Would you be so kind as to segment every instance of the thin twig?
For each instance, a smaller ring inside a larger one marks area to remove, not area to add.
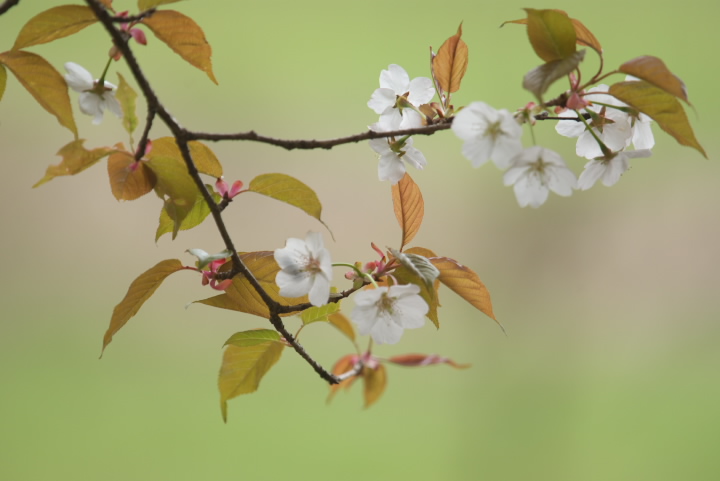
[[[6,1],[1,4],[0,5],[0,15],[6,13],[9,9],[18,4],[20,0],[4,0]]]

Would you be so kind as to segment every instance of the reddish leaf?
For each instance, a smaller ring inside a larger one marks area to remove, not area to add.
[[[341,375],[352,370],[359,360],[359,356],[355,354],[348,354],[339,359],[334,366],[332,370],[332,373],[337,376]],[[338,384],[330,385],[330,392],[326,402],[330,402],[336,393],[341,389],[349,389],[357,379],[357,375],[345,379]]]
[[[462,31],[462,24],[460,24],[457,33],[445,41],[438,51],[437,55],[433,58],[432,65],[433,73],[441,89],[445,92],[453,93],[459,90],[462,79],[466,72],[468,63],[468,48],[466,43],[461,39]]]
[[[439,269],[440,273],[439,280],[445,285],[455,292],[468,302],[479,310],[487,315],[498,323],[502,329],[502,327],[495,317],[492,309],[492,305],[489,292],[476,273],[467,267],[460,264],[455,260],[445,257],[434,257],[429,260]]]
[[[468,364],[458,364],[450,359],[433,354],[429,355],[425,354],[406,354],[404,355],[394,356],[388,359],[389,362],[408,367],[421,367],[438,364],[446,364],[458,369],[464,369],[471,366]]]
[[[668,69],[662,60],[656,57],[650,56],[642,56],[624,63],[620,66],[619,70],[624,73],[641,79],[690,104],[687,95],[687,91],[684,83]]]
[[[117,152],[110,155],[108,162],[108,171],[112,192],[117,200],[134,200],[152,191],[156,180],[154,173],[142,161],[138,162],[132,155],[127,152]]]
[[[609,93],[633,108],[647,115],[657,122],[662,129],[677,140],[680,144],[694,148],[707,158],[707,154],[697,140],[683,108],[679,101],[672,95],[664,90],[644,81],[629,81],[615,84],[610,86]]]
[[[539,10],[526,8],[527,16],[527,29],[530,42],[537,55],[546,62],[550,62],[567,58],[575,52],[577,38],[573,24],[565,14],[552,10]]]
[[[17,50],[31,46],[50,42],[73,34],[96,22],[97,18],[89,7],[78,5],[62,5],[42,12],[30,19],[22,28],[12,49]]]
[[[412,240],[420,229],[424,215],[424,201],[420,189],[407,172],[402,179],[396,184],[392,186],[392,195],[394,211],[397,219],[402,229],[402,236],[400,250]]]
[[[110,324],[104,336],[102,352],[112,340],[113,336],[126,324],[129,319],[136,315],[141,307],[152,295],[160,285],[169,275],[185,268],[178,259],[170,259],[162,261],[136,278],[131,284],[124,298],[114,309]]]
[[[55,70],[44,58],[32,53],[21,51],[8,51],[0,54],[0,63],[5,65],[11,70],[18,80],[43,108],[56,117],[61,125],[67,128],[77,137],[77,129],[74,120],[66,83],[62,75]]]
[[[363,367],[363,373],[365,408],[369,407],[376,402],[385,391],[387,384],[387,375],[385,367],[381,364],[378,364],[374,369],[367,366]]]
[[[43,178],[33,185],[33,189],[59,176],[74,175],[90,167],[106,156],[116,151],[107,147],[101,147],[89,151],[82,146],[86,139],[77,139],[65,145],[56,153],[64,158],[59,164],[49,166]]]
[[[223,420],[227,423],[227,401],[238,396],[256,391],[262,378],[275,364],[280,358],[285,344],[272,341],[244,347],[238,347],[234,345],[228,345],[223,356],[218,382]]]
[[[174,10],[161,10],[156,12],[151,16],[143,19],[142,23],[149,27],[158,39],[162,41],[185,60],[197,68],[205,72],[214,83],[218,83],[212,71],[211,55],[212,51],[201,28],[190,18]]]

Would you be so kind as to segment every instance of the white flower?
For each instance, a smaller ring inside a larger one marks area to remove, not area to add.
[[[456,114],[452,124],[452,130],[459,138],[465,141],[462,150],[463,155],[471,161],[474,167],[478,167],[484,164],[487,160],[492,159],[498,168],[504,169],[508,167],[512,158],[522,150],[522,144],[520,138],[522,134],[522,129],[511,113],[504,109],[499,111],[482,102],[473,102]]]
[[[576,176],[566,165],[560,155],[553,151],[537,146],[533,146],[524,150],[513,159],[511,166],[504,175],[505,186],[514,185],[514,191],[520,207],[530,206],[536,208],[543,204],[547,199],[550,190],[562,196],[570,196],[577,183]]]
[[[432,81],[428,78],[420,77],[410,80],[406,71],[400,65],[390,64],[387,70],[381,71],[380,80],[380,87],[374,91],[367,105],[377,113],[381,115],[379,122],[370,126],[371,131],[385,131],[414,128],[422,126],[422,116],[414,110],[408,104],[417,108],[431,100],[435,93]]]
[[[412,137],[407,139],[402,147],[395,147],[394,143],[388,139],[382,138],[369,140],[369,145],[379,155],[378,176],[381,181],[388,180],[394,185],[402,179],[406,171],[404,161],[418,169],[423,169],[427,164],[425,157],[420,151],[412,146],[413,141]]]
[[[90,73],[80,65],[72,62],[69,62],[64,65],[68,73],[64,76],[67,83],[74,91],[80,92],[79,101],[80,109],[84,114],[93,116],[93,124],[101,124],[103,117],[103,111],[107,109],[114,113],[118,118],[122,118],[123,114],[121,107],[118,101],[115,97],[116,86],[109,82],[105,81],[103,86],[99,86]]]
[[[592,130],[611,151],[622,151],[630,144],[633,134],[628,115],[623,111],[607,106],[626,107],[626,105],[613,97],[604,93],[610,88],[606,85],[602,84],[590,90],[584,98],[595,103],[585,108],[596,114],[597,119],[589,118],[587,122]],[[600,145],[590,131],[586,129],[585,124],[577,120],[561,120],[556,125],[556,131],[561,135],[569,137],[578,137],[576,148],[577,155],[589,159],[594,159],[603,155]],[[577,113],[571,109],[559,114],[560,117],[577,117]]]
[[[332,266],[329,252],[324,246],[321,234],[308,232],[305,240],[294,238],[288,238],[285,247],[274,251],[274,257],[281,269],[276,275],[275,282],[280,288],[280,295],[287,297],[300,297],[308,294],[310,302],[315,306],[321,306],[327,304],[330,292],[330,282],[332,278]]]
[[[356,306],[351,313],[351,318],[358,326],[361,335],[371,335],[374,341],[380,344],[396,344],[400,339],[404,329],[417,328],[422,327],[425,322],[425,316],[429,309],[427,304],[419,294],[420,288],[413,284],[396,285],[361,291],[355,295],[355,302]]]
[[[589,162],[585,165],[585,169],[581,174],[578,180],[578,188],[581,190],[586,190],[592,187],[598,180],[602,179],[603,184],[608,187],[614,185],[619,179],[624,172],[629,169],[629,158],[638,158],[649,157],[652,153],[649,149],[619,152],[614,154],[608,158],[600,157]]]

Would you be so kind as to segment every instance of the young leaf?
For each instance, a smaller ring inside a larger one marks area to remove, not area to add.
[[[146,302],[165,279],[171,274],[184,269],[182,263],[176,259],[171,259],[162,261],[142,274],[132,282],[124,298],[114,309],[110,324],[104,336],[102,350],[103,352],[114,336],[127,322],[131,318],[138,312],[142,305]]]
[[[280,358],[283,351],[284,345],[279,342],[270,341],[265,343],[244,347],[238,347],[234,345],[228,345],[223,356],[218,382],[223,420],[227,423],[227,401],[238,396],[256,391],[260,382],[264,376]]]
[[[8,51],[0,54],[0,63],[8,67],[23,86],[45,110],[55,116],[60,124],[70,130],[77,140],[78,132],[74,120],[66,83],[64,79],[44,58],[32,53],[21,51]]]
[[[333,367],[332,372],[336,376],[341,375],[353,369],[359,360],[359,356],[354,354],[348,354],[339,359]],[[330,385],[330,392],[326,402],[330,402],[336,393],[341,389],[349,389],[358,377],[357,375],[345,379],[338,384]]]
[[[218,178],[223,175],[222,166],[212,150],[206,145],[198,141],[190,141],[188,144],[191,156],[195,165],[199,172],[208,175]],[[182,155],[174,137],[164,137],[153,140],[152,149],[149,156],[158,156],[171,157],[177,159],[185,165]]]
[[[356,338],[356,334],[353,326],[349,319],[341,312],[336,312],[328,315],[328,321],[344,334],[351,340],[354,341]]]
[[[204,33],[194,20],[174,10],[161,10],[155,12],[152,16],[144,18],[141,22],[151,29],[157,38],[165,43],[174,51],[190,64],[206,73],[211,80],[216,84],[218,83],[212,71],[211,55],[212,50],[205,37]]]
[[[138,7],[141,12],[144,11],[149,10],[150,8],[166,4],[175,3],[181,0],[138,0]]]
[[[104,157],[109,155],[116,150],[105,146],[88,151],[82,146],[86,139],[77,139],[65,145],[56,153],[64,158],[58,165],[50,165],[47,169],[44,177],[33,185],[33,189],[59,176],[74,175],[92,166]]]
[[[441,89],[445,92],[452,93],[458,91],[460,87],[461,81],[466,72],[468,63],[468,48],[466,43],[461,39],[462,31],[462,24],[460,24],[457,33],[446,40],[439,49],[437,55],[433,58],[432,65],[434,75]]]
[[[136,104],[137,94],[127,82],[123,76],[118,71],[119,83],[116,93],[116,97],[119,102],[123,112],[122,124],[125,129],[132,138],[132,134],[138,124],[138,119],[136,113]]]
[[[141,161],[139,162],[135,160],[134,156],[127,152],[116,152],[111,154],[108,160],[108,171],[112,192],[117,200],[134,200],[152,191],[156,181],[154,173]]]
[[[279,333],[270,329],[254,329],[254,330],[239,332],[234,334],[225,342],[224,346],[231,345],[238,347],[248,347],[269,342],[280,342],[281,338]]]
[[[492,305],[489,292],[476,273],[467,267],[460,264],[455,260],[445,257],[435,257],[429,259],[440,272],[439,280],[444,284],[463,298],[476,308],[490,317],[502,328],[502,326],[495,317],[492,309]]]
[[[575,31],[577,44],[592,48],[600,55],[602,55],[602,47],[600,43],[594,35],[583,23],[576,19],[570,18]],[[526,18],[504,22],[501,27],[508,23],[524,25],[528,25],[528,19]],[[566,16],[568,15],[565,11],[557,9],[552,10]]]
[[[542,97],[552,83],[568,74],[574,70],[584,58],[585,54],[585,50],[580,50],[566,58],[553,61],[544,64],[532,70],[526,74],[523,80],[523,88],[534,94],[542,105]]]
[[[402,237],[400,247],[400,251],[413,239],[419,230],[424,216],[424,201],[420,189],[407,172],[402,179],[396,184],[392,185],[392,196],[394,211],[397,219],[402,229]]]
[[[439,286],[439,281],[435,280],[432,285],[428,285],[425,280],[417,271],[414,267],[402,265],[393,271],[392,276],[399,285],[410,284],[415,284],[421,289],[419,294],[428,305],[429,309],[426,315],[432,322],[439,330],[439,320],[437,312],[439,305],[439,299],[437,293]]]
[[[423,354],[408,354],[404,355],[394,356],[388,359],[389,362],[408,367],[421,367],[438,364],[447,364],[452,367],[459,369],[464,369],[471,366],[468,364],[458,364],[450,359],[433,354],[429,355]]]
[[[419,277],[430,290],[440,274],[437,268],[425,257],[421,255],[409,253],[402,253],[393,249],[389,250],[399,263]]]
[[[550,62],[567,58],[575,52],[577,38],[573,24],[567,15],[554,10],[539,10],[526,8],[527,16],[527,29],[530,42],[537,55],[546,62]]]
[[[378,400],[385,390],[387,385],[387,374],[384,365],[380,364],[379,363],[375,369],[365,366],[363,368],[363,372],[365,408],[369,407]]]
[[[651,56],[642,56],[624,63],[620,66],[619,70],[624,73],[641,79],[690,104],[687,95],[687,90],[685,84],[669,70],[661,59]]]
[[[201,193],[197,191],[197,196],[192,207],[187,213],[180,223],[178,231],[183,230],[188,230],[201,224],[207,217],[210,213],[210,209],[207,203]],[[165,234],[174,232],[175,224],[175,222],[168,213],[164,205],[161,210],[160,217],[155,239],[156,242]],[[220,202],[221,198],[219,194],[213,193],[212,195],[215,202]],[[211,192],[212,186],[206,185],[206,188]],[[173,234],[173,240],[176,236],[177,232]]]
[[[677,140],[680,144],[694,148],[707,158],[707,154],[697,140],[683,108],[679,101],[672,95],[664,90],[644,81],[628,81],[611,85],[609,90],[610,94],[635,109],[647,115],[657,122],[662,129]]]
[[[318,307],[314,306],[303,311],[300,316],[300,317],[304,326],[305,325],[316,322],[329,322],[329,316],[338,312],[340,308],[339,303],[331,302],[331,303]]]
[[[184,220],[189,214],[193,208],[199,193],[193,180],[188,173],[185,163],[180,158],[167,156],[155,148],[155,142],[153,148],[147,156],[149,160],[145,163],[156,175],[156,182],[154,188],[157,195],[164,200],[164,209],[173,222],[173,239],[175,238]]]
[[[265,174],[255,177],[250,183],[248,187],[248,191],[253,192],[273,198],[299,208],[325,225],[321,218],[322,206],[315,192],[305,184],[291,176],[277,173],[275,174]]]
[[[7,77],[7,72],[4,66],[5,65],[0,64],[0,99],[1,101],[6,87]]]
[[[29,20],[22,28],[12,49],[17,50],[31,46],[50,42],[73,34],[96,22],[97,18],[89,7],[78,5],[62,5],[42,12]]]

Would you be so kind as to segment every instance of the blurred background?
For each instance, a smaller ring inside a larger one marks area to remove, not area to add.
[[[718,159],[716,65],[710,54],[720,43],[717,2],[692,0],[666,7],[652,1],[558,2],[552,3],[455,1],[451,6],[425,0],[410,2],[237,2],[229,1],[186,1],[168,6],[196,19],[211,42],[217,86],[148,33],[149,46],[135,49],[146,73],[168,109],[188,128],[219,132],[254,131],[279,138],[326,139],[362,132],[377,116],[365,106],[383,68],[398,62],[414,77],[429,76],[428,47],[438,48],[462,23],[471,61],[455,105],[478,100],[513,111],[533,99],[520,88],[522,75],[539,64],[520,25],[499,26],[503,21],[524,17],[521,7],[560,8],[587,24],[604,46],[607,70],[639,55],[656,54],[687,84],[693,107],[686,110],[709,161],[653,126],[657,143],[652,157],[637,160],[614,188],[599,186],[564,199],[553,194],[540,209],[521,208],[493,165],[475,169],[460,154],[461,143],[450,131],[414,140],[429,161],[426,170],[411,172],[427,203],[424,225],[414,242],[474,268],[491,291],[495,313],[508,334],[447,289],[441,290],[440,326],[408,331],[398,345],[376,347],[375,354],[436,353],[473,366],[466,371],[440,366],[414,370],[390,366],[388,390],[378,403],[365,411],[359,385],[326,404],[328,388],[290,349],[263,381],[258,393],[229,401],[229,424],[222,424],[216,381],[224,341],[234,332],[266,325],[259,319],[188,303],[213,295],[191,272],[172,275],[118,335],[99,361],[101,342],[113,309],[136,276],[163,259],[195,260],[183,251],[195,247],[214,253],[224,248],[210,221],[195,230],[153,240],[161,204],[154,195],[119,204],[110,193],[105,160],[78,176],[60,178],[31,190],[72,135],[38,105],[11,74],[0,107],[0,156],[6,171],[0,178],[3,257],[0,332],[0,480],[108,480],[155,479],[342,480],[715,480],[720,476],[720,381],[720,217],[720,166]],[[310,230],[322,232],[336,262],[368,261],[376,257],[369,245],[397,246],[401,235],[392,211],[389,184],[377,182],[377,159],[365,143],[325,151],[291,152],[251,142],[211,145],[224,164],[226,180],[247,182],[260,173],[285,172],[314,187],[324,205],[323,218],[335,235],[335,244],[321,224],[294,208],[256,196],[242,196],[226,212],[232,235],[241,250],[272,250]],[[99,75],[110,44],[97,24],[72,37],[32,48],[64,73],[63,64],[73,60]],[[301,341],[328,368],[353,347],[332,328],[315,324],[305,329]],[[23,24],[36,13],[62,2],[24,0],[0,19],[0,52],[9,49]],[[88,148],[128,141],[121,124],[111,115],[98,127],[76,110],[76,122]],[[560,153],[578,174],[585,162],[574,155],[575,140],[558,137],[552,125],[537,125],[537,142]],[[127,67],[119,61],[107,79],[117,83],[116,69],[129,79]],[[594,72],[598,58],[588,51],[586,69]],[[115,0],[117,10],[134,9],[135,2]],[[152,136],[167,135],[159,125]]]

